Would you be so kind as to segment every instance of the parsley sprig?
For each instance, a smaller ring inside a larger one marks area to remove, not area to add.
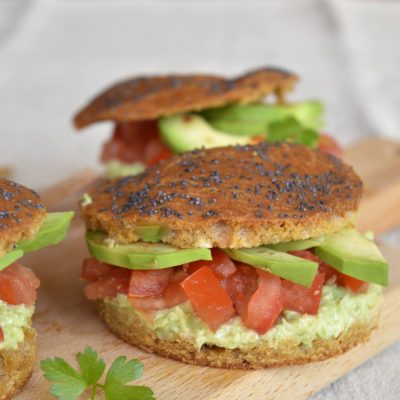
[[[87,347],[83,352],[77,355],[79,370],[74,369],[71,365],[62,358],[46,359],[41,362],[41,369],[43,370],[45,378],[53,383],[50,390],[51,394],[61,400],[75,400],[86,391],[88,391],[90,400],[94,400],[98,391],[103,390],[106,400],[155,400],[152,390],[145,386],[132,386],[127,384],[132,381],[139,378],[143,372],[143,364],[137,359],[128,360],[125,356],[118,357],[112,364],[107,373],[103,385],[99,382],[104,373],[106,366],[105,362],[91,347]]]

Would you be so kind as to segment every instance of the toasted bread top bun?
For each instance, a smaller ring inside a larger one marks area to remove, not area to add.
[[[12,181],[0,177],[0,256],[12,249],[13,245],[23,239],[30,239],[34,237],[38,230],[46,214],[46,210],[42,203],[38,194],[34,191]]]
[[[352,168],[333,156],[299,145],[286,143],[274,144],[265,143],[254,146],[240,146],[197,150],[170,158],[136,176],[105,181],[91,191],[92,202],[81,209],[89,229],[104,231],[119,242],[128,243],[140,239],[134,230],[138,226],[149,225],[166,226],[166,233],[161,240],[179,247],[219,247],[223,248],[254,247],[259,245],[319,236],[354,224],[354,214],[358,208],[362,192],[362,182]]]
[[[298,78],[291,73],[277,68],[266,67],[251,72],[233,79],[227,79],[219,76],[207,75],[174,75],[137,77],[117,83],[101,93],[75,115],[74,121],[76,128],[82,128],[92,123],[105,120],[126,121],[149,120],[172,114],[221,106],[232,103],[246,103],[258,100],[270,93],[280,94],[292,89]]]

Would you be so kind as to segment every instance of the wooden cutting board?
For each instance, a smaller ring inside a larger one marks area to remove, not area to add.
[[[24,260],[25,265],[32,267],[42,282],[34,322],[38,332],[38,360],[48,357],[60,356],[75,363],[75,354],[89,345],[93,347],[109,362],[120,355],[141,359],[145,366],[145,373],[140,383],[153,387],[158,400],[234,400],[305,399],[359,365],[396,341],[400,339],[400,251],[385,246],[381,247],[390,264],[391,283],[385,294],[385,303],[379,326],[368,343],[359,346],[345,354],[327,361],[300,366],[279,368],[257,371],[232,371],[187,365],[144,353],[114,337],[99,320],[92,304],[84,299],[83,292],[84,283],[79,280],[80,266],[83,258],[88,254],[84,244],[82,224],[76,218],[66,240],[60,246],[48,248],[26,256]],[[379,192],[391,193],[391,202],[400,193],[392,187],[398,184],[397,179],[400,171],[397,156],[391,157],[391,170],[385,178],[389,183],[381,185],[382,175],[375,172],[378,167],[368,170],[367,152],[376,149],[377,143],[370,143],[360,155],[357,148],[349,151],[348,158],[358,160],[361,175],[367,178],[367,208],[379,200]],[[42,194],[50,210],[75,208],[76,201],[96,177],[94,173],[87,171]],[[48,391],[49,383],[43,379],[41,371],[38,367],[24,390],[17,398],[28,400],[44,400],[52,398]],[[381,224],[364,212],[365,223],[373,221],[380,229],[393,224],[397,214],[387,224]],[[375,211],[384,215],[387,204],[382,197]],[[391,152],[393,143],[387,149]]]

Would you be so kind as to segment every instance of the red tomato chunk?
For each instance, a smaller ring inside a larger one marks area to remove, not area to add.
[[[31,306],[35,303],[37,294],[36,289],[40,286],[40,282],[35,275],[33,271],[20,265],[21,264],[14,263],[9,266],[0,272],[0,299],[10,305],[18,305],[23,304],[27,306]]]
[[[235,314],[235,310],[231,299],[210,267],[205,266],[197,270],[183,281],[181,285],[187,296],[197,316],[207,324],[211,330],[216,331],[219,326],[229,321]]]

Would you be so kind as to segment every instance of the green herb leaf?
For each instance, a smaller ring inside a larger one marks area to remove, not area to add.
[[[49,359],[41,361],[41,367],[44,372],[45,378],[54,383],[50,390],[53,395],[61,400],[76,400],[87,389],[91,388],[91,395],[90,399],[95,399],[97,390],[103,389],[106,400],[155,400],[152,390],[144,386],[128,386],[127,383],[140,377],[143,372],[143,364],[139,361],[135,359],[128,361],[125,356],[120,357],[115,360],[108,371],[104,384],[99,383],[106,367],[104,360],[91,348],[87,347],[83,352],[77,355],[80,371],[76,371],[71,365],[61,358]]]
[[[106,377],[105,385],[119,384],[123,385],[133,380],[140,378],[143,372],[143,364],[136,360],[132,360],[127,362],[127,358],[125,356],[121,356],[114,361]]]
[[[315,147],[317,144],[319,136],[318,132],[310,128],[306,128],[299,123],[297,119],[291,117],[284,120],[272,123],[269,127],[267,140],[270,142],[274,142],[287,141],[301,144],[305,145],[309,147]]]
[[[55,358],[54,360],[50,359],[46,359],[41,362],[41,368],[44,372],[45,379],[55,383],[51,387],[51,392],[53,395],[61,400],[75,400],[78,396],[84,392],[88,385],[83,378],[71,365],[61,358]]]
[[[98,357],[98,355],[91,347],[87,347],[83,353],[78,353],[78,360],[81,372],[84,379],[89,385],[93,385],[97,383],[103,374],[106,366],[104,360]]]
[[[128,386],[114,385],[110,385],[105,387],[105,396],[106,400],[122,400],[120,399],[129,400],[155,400],[153,392],[150,388],[143,386]]]

